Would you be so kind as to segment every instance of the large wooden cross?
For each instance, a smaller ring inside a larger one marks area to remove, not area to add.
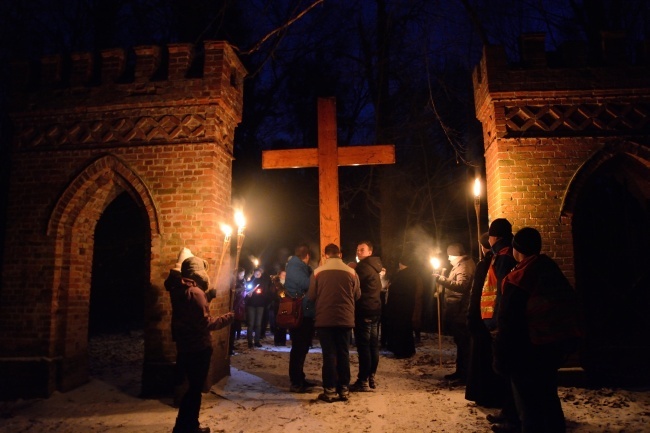
[[[340,246],[340,236],[339,197],[338,166],[349,166],[387,164],[395,164],[395,151],[393,145],[374,145],[337,147],[336,102],[334,98],[319,98],[318,103],[318,148],[310,148],[262,151],[262,169],[273,169],[319,167],[320,254],[330,242]]]

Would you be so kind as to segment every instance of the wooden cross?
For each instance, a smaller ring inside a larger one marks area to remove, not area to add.
[[[262,151],[262,169],[271,169],[319,167],[320,248],[322,253],[326,245],[333,243],[340,247],[339,189],[338,174],[338,166],[349,166],[387,164],[395,164],[395,154],[394,145],[374,145],[337,147],[336,104],[335,98],[318,98],[318,148],[310,148]]]

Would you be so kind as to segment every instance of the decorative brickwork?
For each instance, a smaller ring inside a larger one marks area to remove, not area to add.
[[[548,56],[544,51],[543,35],[533,34],[521,37],[522,64],[509,66],[504,48],[497,46],[485,46],[483,58],[473,73],[476,113],[483,126],[487,184],[487,198],[490,220],[504,216],[512,222],[515,230],[525,226],[533,226],[539,229],[544,239],[544,250],[554,258],[570,278],[574,279],[573,244],[571,220],[581,178],[588,176],[584,170],[593,170],[605,161],[619,154],[628,154],[650,168],[648,149],[650,142],[650,68],[646,65],[617,64],[594,67],[578,64],[580,56],[572,58],[572,67],[550,67],[546,60]],[[603,47],[620,48],[606,38]],[[613,57],[605,52],[604,59]]]
[[[218,224],[232,221],[231,196],[232,162],[234,131],[241,119],[244,69],[228,43],[213,41],[204,43],[199,56],[192,45],[177,44],[166,47],[135,47],[134,71],[129,71],[124,50],[105,50],[97,56],[87,53],[72,54],[68,69],[60,56],[44,58],[37,86],[30,80],[27,65],[16,63],[11,117],[15,127],[8,209],[8,220],[0,304],[0,397],[47,396],[56,390],[66,391],[88,380],[87,361],[88,322],[94,229],[105,208],[119,195],[126,192],[140,208],[142,216],[148,223],[151,247],[149,261],[150,287],[146,288],[143,394],[163,393],[172,386],[169,377],[176,350],[170,335],[170,303],[163,282],[183,245],[210,262],[214,276],[224,241]],[[207,386],[229,373],[229,364],[226,357],[226,330],[213,333],[215,354]],[[221,273],[223,281],[212,284],[219,290],[210,307],[216,315],[228,310],[228,271]]]

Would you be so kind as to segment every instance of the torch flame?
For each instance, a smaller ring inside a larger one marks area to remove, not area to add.
[[[238,232],[243,232],[243,228],[244,230],[246,224],[246,220],[243,214],[243,212],[239,211],[238,210],[235,214],[235,221],[237,225],[238,229]]]
[[[474,181],[474,197],[480,197],[481,195],[481,179],[477,177]]]
[[[221,224],[221,226],[220,227],[222,232],[223,232],[226,237],[230,237],[232,233],[232,227],[226,224]]]
[[[481,193],[481,183],[480,178],[477,177],[475,180],[473,189],[474,195],[475,197],[479,197]]]
[[[441,264],[439,259],[435,257],[431,257],[433,258],[430,258],[430,262],[434,270],[435,269],[439,269]]]

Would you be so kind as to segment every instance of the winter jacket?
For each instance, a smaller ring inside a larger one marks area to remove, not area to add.
[[[260,278],[254,278],[246,283],[246,295],[245,302],[247,307],[267,307],[271,301],[271,290],[270,288],[271,282],[269,278],[263,274]]]
[[[485,280],[481,298],[481,314],[485,325],[491,333],[496,329],[502,289],[503,278],[514,268],[517,263],[512,254],[512,236],[508,236],[500,239],[492,246],[492,251],[494,255]]]
[[[481,308],[480,306],[482,290],[485,280],[493,255],[491,251],[487,253],[476,266],[472,286],[470,292],[470,297],[468,306],[467,321],[467,325],[469,330],[472,335],[479,336],[488,331],[481,317]]]
[[[463,255],[452,269],[448,277],[439,277],[437,281],[439,285],[445,288],[444,292],[445,314],[446,320],[456,323],[465,324],[469,302],[469,294],[476,266],[473,260],[468,255]]]
[[[286,293],[293,298],[304,295],[307,293],[310,283],[310,278],[313,272],[312,269],[297,256],[292,256],[288,261],[285,268],[286,272],[285,284],[284,285]],[[315,314],[315,307],[314,303],[306,295],[303,299],[303,317],[314,318]]]
[[[526,257],[504,278],[503,291],[497,325],[497,331],[494,343],[494,363],[498,372],[507,374],[525,365],[533,356],[537,357],[548,349],[554,351],[563,347],[568,353],[576,348],[578,338],[582,335],[578,299],[576,293],[555,262],[545,254]]]
[[[383,267],[380,257],[370,256],[358,262],[355,269],[359,279],[361,291],[361,298],[356,302],[355,309],[355,314],[357,318],[362,318],[381,315],[381,300],[380,296],[382,288],[381,279],[379,273]]]
[[[344,264],[340,258],[328,258],[323,265],[316,269],[311,277],[310,286],[307,294],[308,298],[315,302],[315,327],[338,327],[353,328],[355,323],[355,301],[359,299],[361,295],[358,276],[353,269]]]
[[[231,312],[217,318],[211,316],[209,310],[209,304],[205,293],[190,276],[199,279],[205,269],[203,260],[193,257],[183,262],[182,273],[177,270],[172,269],[164,284],[169,293],[172,306],[172,338],[176,343],[178,352],[190,352],[199,351],[211,347],[210,331],[221,329],[231,323],[234,317]],[[185,266],[188,260],[193,261]]]

